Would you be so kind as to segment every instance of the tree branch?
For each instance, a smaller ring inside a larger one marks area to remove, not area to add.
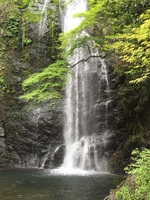
[[[84,58],[80,60],[74,64],[73,65],[69,64],[70,68],[71,69],[75,67],[77,65],[82,62],[87,62],[89,59],[94,58],[99,58],[103,59],[107,56],[106,55],[105,53],[101,53],[101,56],[100,54],[98,55],[92,55],[91,49],[94,47],[93,44],[91,48],[88,43],[87,45],[86,43],[86,47],[88,51],[89,57],[88,56],[85,60]]]
[[[101,56],[99,55],[90,55],[88,58],[79,60],[79,61],[72,65],[69,64],[70,67],[69,68],[71,69],[75,67],[77,65],[82,62],[86,62],[91,58],[101,58]],[[106,56],[102,57],[105,58],[105,57]]]

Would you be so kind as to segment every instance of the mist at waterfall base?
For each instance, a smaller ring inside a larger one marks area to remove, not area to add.
[[[74,175],[68,176],[64,175],[60,175],[54,172],[48,170],[38,169],[7,169],[3,170],[0,170],[0,200],[8,200],[6,199],[14,200],[103,200],[108,194],[111,187],[113,189],[116,176],[108,174],[100,174],[94,173],[83,175]]]

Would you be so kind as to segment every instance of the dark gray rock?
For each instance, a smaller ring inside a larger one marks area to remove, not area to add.
[[[9,151],[12,156],[14,160],[14,165],[26,166],[31,167],[41,167],[44,158],[48,153],[53,154],[57,147],[63,143],[62,124],[62,114],[61,107],[56,110],[51,110],[48,104],[40,107],[29,109],[26,105],[22,110],[13,112],[9,112],[7,116],[5,116],[4,122],[4,126],[6,138],[6,142],[9,147]],[[51,167],[53,166],[48,166]]]

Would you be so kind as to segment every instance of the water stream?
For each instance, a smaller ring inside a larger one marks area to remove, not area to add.
[[[73,71],[73,75],[68,76],[68,84],[66,88],[64,114],[65,112],[64,129],[64,137],[66,148],[65,156],[62,168],[70,171],[79,169],[82,170],[90,170],[107,171],[107,157],[105,153],[105,146],[107,143],[107,138],[110,133],[110,129],[108,123],[108,106],[111,101],[108,97],[109,87],[109,83],[107,73],[107,67],[104,59],[93,57],[99,55],[98,49],[95,49],[91,41],[88,46],[84,46],[79,48],[74,51],[74,55],[69,59],[70,64],[75,64],[82,59],[86,59],[92,55],[94,55],[86,62],[81,62],[74,67]],[[63,23],[62,27],[64,32],[67,32],[78,26],[81,22],[83,18],[76,18],[72,16],[77,13],[86,11],[87,7],[87,0],[75,0],[73,1],[65,1],[66,5],[65,10],[63,14]],[[89,35],[85,32],[82,32],[82,35]]]
[[[47,18],[47,7],[49,0],[44,0],[44,2],[41,10],[41,14],[39,28],[39,37],[43,37],[47,28],[46,24]]]

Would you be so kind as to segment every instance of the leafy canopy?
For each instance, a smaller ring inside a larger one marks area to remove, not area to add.
[[[117,54],[121,56],[122,61],[126,63],[128,67],[126,69],[126,74],[129,74],[131,77],[130,83],[138,83],[147,79],[149,79],[150,73],[150,10],[146,10],[148,11],[146,13],[141,15],[140,18],[142,21],[141,25],[135,28],[132,28],[130,32],[118,36],[117,40],[118,41],[113,44],[114,49],[115,49]]]
[[[83,21],[81,22],[79,26],[67,33],[63,33],[60,35],[61,47],[63,50],[68,51],[65,55],[72,54],[74,49],[83,45],[87,44],[89,40],[93,40],[95,42],[95,46],[99,47],[101,51],[108,51],[108,36],[113,36],[114,38],[116,34],[121,34],[127,31],[130,31],[131,27],[135,27],[139,25],[141,21],[139,17],[150,5],[148,0],[120,0],[89,0],[89,10],[83,13],[79,13],[74,16],[77,17],[83,17]],[[83,31],[88,34],[82,34]]]

